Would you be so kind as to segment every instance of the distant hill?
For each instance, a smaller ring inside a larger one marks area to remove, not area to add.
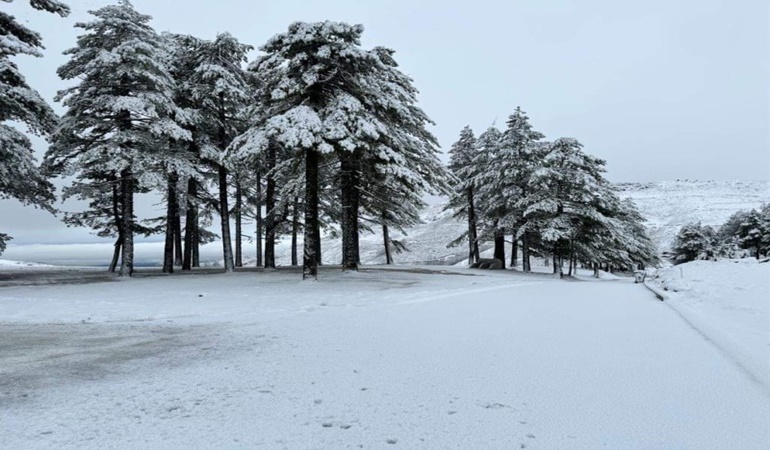
[[[757,208],[763,203],[770,203],[770,181],[681,181],[647,183],[622,183],[617,185],[620,190],[620,196],[632,199],[647,220],[647,226],[651,236],[661,250],[668,250],[681,226],[691,222],[699,221],[704,225],[709,225],[716,228],[720,226],[737,210]]]

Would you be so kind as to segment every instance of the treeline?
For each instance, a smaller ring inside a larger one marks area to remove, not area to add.
[[[200,264],[199,246],[221,238],[225,270],[243,265],[244,223],[256,223],[257,265],[275,268],[275,242],[282,236],[292,236],[292,265],[302,264],[304,278],[315,278],[321,260],[321,230],[342,237],[342,267],[355,270],[359,263],[359,234],[380,228],[389,263],[391,246],[399,248],[388,233],[417,224],[425,194],[451,195],[450,207],[468,220],[468,238],[470,260],[477,260],[479,241],[495,240],[495,257],[505,262],[505,236],[511,236],[513,265],[521,248],[524,270],[530,271],[532,256],[553,256],[555,271],[568,259],[570,270],[578,264],[624,267],[658,262],[634,204],[620,200],[603,176],[605,162],[584,153],[579,142],[566,137],[547,143],[518,108],[502,131],[492,127],[477,138],[466,128],[452,149],[449,170],[439,162],[437,141],[427,128],[433,122],[417,105],[417,91],[411,79],[400,71],[392,49],[361,47],[362,26],[335,22],[295,23],[260,47],[258,57],[248,60],[253,48],[224,32],[210,41],[195,36],[156,32],[150,25],[151,17],[137,12],[128,0],[92,11],[93,21],[75,24],[82,32],[57,74],[71,85],[55,96],[66,110],[60,119],[18,71],[11,58],[23,54],[41,56],[41,36],[0,11],[4,35],[0,42],[0,195],[50,210],[56,199],[50,179],[58,177],[68,181],[62,196],[87,202],[87,209],[63,215],[67,225],[90,227],[98,236],[116,239],[110,270],[131,276],[136,235],[165,234],[163,271],[190,270]],[[166,210],[161,217],[138,219],[134,206],[137,194],[160,194]],[[36,166],[29,138],[8,125],[9,121],[24,123],[30,132],[46,137],[51,142],[41,167]],[[29,0],[32,7],[66,16],[70,9],[56,0]],[[0,233],[0,252],[9,237]],[[207,231],[218,220],[218,235]]]
[[[517,266],[519,252],[522,256],[521,266],[525,272],[531,271],[531,257],[552,258],[554,273],[562,273],[566,261],[569,275],[580,264],[597,270],[601,267],[630,268],[658,264],[656,251],[643,226],[643,218],[630,200],[621,200],[612,186],[604,177],[605,162],[584,152],[580,143],[574,138],[560,138],[550,142],[544,140],[545,136],[533,128],[524,112],[518,107],[508,119],[504,131],[492,126],[476,138],[468,126],[460,132],[460,138],[451,148],[450,169],[457,179],[448,208],[454,208],[456,217],[467,219],[467,231],[455,240],[452,245],[467,241],[469,261],[479,261],[479,242],[494,241],[494,258],[506,264],[506,236],[510,245],[510,266]]]
[[[717,229],[699,222],[687,224],[680,229],[674,241],[670,258],[672,263],[680,264],[696,260],[716,260],[722,258],[735,258],[754,257],[759,260],[763,255],[767,257],[770,253],[770,204],[766,204],[758,209],[753,209],[749,211],[742,210],[735,213],[723,224]]]
[[[90,206],[84,211],[65,214],[66,224],[93,228],[99,236],[116,238],[111,269],[127,277],[133,273],[134,236],[166,233],[163,271],[189,270],[199,264],[198,246],[221,237],[226,271],[242,264],[243,223],[247,219],[256,221],[258,264],[275,268],[275,241],[282,235],[292,234],[292,264],[299,264],[298,241],[303,238],[302,260],[304,277],[316,278],[321,256],[321,229],[339,230],[343,243],[343,267],[355,270],[359,263],[358,232],[376,227],[401,229],[416,223],[424,194],[448,194],[448,173],[438,160],[438,143],[426,127],[433,122],[417,105],[417,91],[410,78],[399,71],[393,50],[381,47],[366,49],[360,45],[363,26],[332,22],[296,23],[260,47],[261,55],[249,63],[246,59],[253,48],[224,33],[209,41],[190,35],[158,34],[149,24],[151,18],[136,11],[128,0],[93,11],[93,21],[75,25],[83,30],[75,47],[65,52],[69,59],[56,73],[73,84],[55,97],[67,110],[60,119],[20,75],[9,57],[24,53],[40,56],[40,36],[18,23],[13,17],[0,12],[13,40],[1,40],[0,64],[15,77],[0,77],[4,92],[27,89],[17,104],[0,103],[1,119],[24,122],[31,131],[46,136],[51,143],[40,170],[35,166],[30,143],[22,134],[3,124],[0,148],[26,164],[7,165],[3,156],[0,193],[52,211],[53,188],[47,178],[63,177],[72,183],[64,189],[63,197],[84,200]],[[162,193],[167,211],[163,217],[138,220],[133,207],[137,193]],[[68,8],[55,0],[31,1],[33,7],[67,15]],[[206,231],[218,216],[220,236]]]

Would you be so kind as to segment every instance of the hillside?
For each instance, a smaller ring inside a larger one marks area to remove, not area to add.
[[[717,227],[738,210],[758,207],[764,202],[770,202],[770,181],[671,181],[648,183],[622,183],[617,185],[621,198],[632,198],[647,221],[650,234],[661,250],[669,249],[674,237],[682,225],[699,220],[705,225]],[[465,245],[449,249],[445,247],[463,232],[465,224],[452,218],[451,212],[443,211],[445,201],[438,199],[421,213],[421,218],[424,223],[407,230],[406,236],[396,232],[391,233],[392,237],[405,243],[410,252],[393,255],[396,263],[454,264],[464,260],[467,254]],[[382,235],[378,233],[363,235],[360,240],[362,263],[367,264],[383,264],[385,260]],[[341,258],[341,242],[337,239],[325,238],[323,244],[323,258],[326,263],[338,264]],[[288,264],[290,248],[283,242],[277,249],[278,264]],[[488,244],[481,248],[488,249],[492,245]]]
[[[623,183],[618,185],[622,197],[632,199],[647,220],[647,225],[651,236],[662,250],[669,249],[680,227],[688,223],[698,221],[716,228],[723,224],[737,210],[755,208],[770,201],[770,181],[686,181],[679,181],[648,183]]]

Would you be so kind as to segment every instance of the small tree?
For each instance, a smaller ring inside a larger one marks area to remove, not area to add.
[[[766,215],[754,209],[753,209],[745,215],[738,228],[736,235],[739,245],[743,248],[749,250],[755,255],[756,259],[760,259],[762,252],[766,253],[766,246],[770,233],[770,229],[766,219]]]
[[[712,259],[714,256],[714,251],[711,240],[708,236],[711,232],[703,228],[700,222],[688,224],[682,227],[675,238],[672,248],[673,260],[673,264],[680,264],[696,260]]]

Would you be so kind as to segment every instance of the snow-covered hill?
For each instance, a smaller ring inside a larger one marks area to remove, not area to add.
[[[647,225],[652,238],[662,250],[669,249],[680,227],[691,222],[699,221],[703,224],[718,228],[735,212],[759,207],[763,203],[770,203],[770,181],[686,181],[679,181],[648,183],[624,183],[618,185],[621,196],[631,198],[648,221]]]
[[[756,208],[764,202],[770,202],[770,181],[672,181],[648,183],[623,183],[617,185],[621,198],[632,198],[648,222],[647,225],[651,236],[661,250],[668,250],[681,225],[700,220],[704,225],[719,226],[738,210]],[[467,256],[466,245],[450,248],[445,247],[461,234],[466,226],[463,222],[453,219],[451,212],[444,211],[445,199],[434,199],[432,204],[422,212],[421,217],[424,223],[407,230],[406,235],[391,231],[391,238],[403,241],[411,252],[393,255],[396,263],[453,264],[464,260]],[[383,240],[379,230],[374,234],[364,234],[360,241],[363,264],[383,264],[385,260]],[[325,238],[323,244],[323,258],[326,263],[337,264],[341,261],[341,242],[337,239]],[[277,247],[278,264],[289,264],[290,247],[285,243]],[[490,248],[488,244],[481,248]]]

